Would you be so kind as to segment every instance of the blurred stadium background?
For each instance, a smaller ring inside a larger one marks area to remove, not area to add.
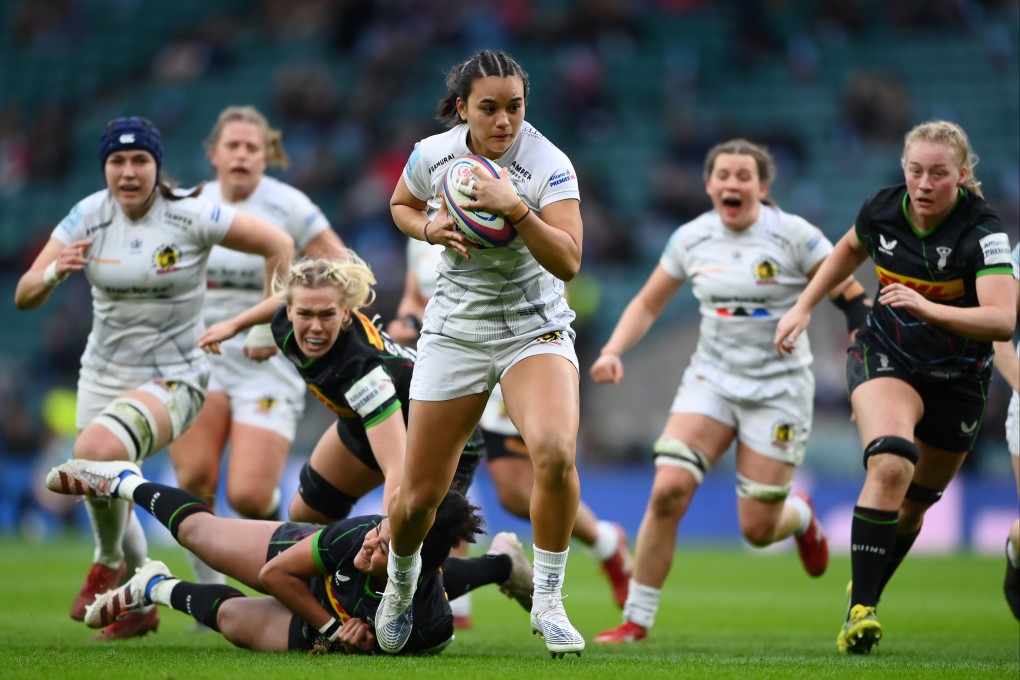
[[[780,172],[771,192],[785,210],[808,217],[834,241],[850,226],[864,197],[902,177],[898,164],[903,133],[919,121],[939,117],[962,123],[982,159],[977,176],[1016,241],[1020,225],[1020,3],[1014,0],[482,0],[174,0],[0,0],[0,421],[0,533],[46,537],[66,526],[82,526],[81,511],[39,492],[38,473],[68,453],[78,361],[90,323],[88,287],[81,276],[62,286],[44,309],[21,314],[12,307],[14,284],[74,202],[103,186],[95,147],[104,122],[120,115],[147,115],[161,127],[167,149],[165,171],[186,186],[212,176],[201,144],[223,106],[253,103],[281,130],[293,162],[280,177],[304,190],[321,206],[342,238],[371,263],[379,279],[377,314],[392,317],[403,284],[404,240],[389,218],[388,196],[415,141],[439,130],[431,116],[448,67],[483,47],[507,49],[533,77],[527,117],[571,157],[581,180],[586,237],[582,274],[572,285],[582,367],[582,434],[579,452],[583,495],[604,517],[619,519],[634,535],[651,481],[649,449],[696,340],[697,306],[684,289],[647,339],[628,355],[625,385],[598,388],[585,378],[588,366],[626,304],[651,270],[672,229],[710,207],[701,179],[703,155],[716,142],[738,135],[768,144]],[[837,550],[848,545],[849,511],[862,478],[859,445],[843,392],[843,320],[834,309],[822,308],[812,329],[817,375],[816,427],[798,483],[811,489]],[[1018,502],[1004,443],[1006,385],[997,377],[980,442],[961,477],[935,510],[919,550],[999,549]],[[687,538],[737,543],[731,460],[709,479],[683,529]],[[293,491],[296,468],[331,417],[312,401],[293,451],[285,498]],[[495,529],[527,527],[500,514],[482,471],[476,493]],[[153,476],[174,479],[163,454],[146,463]],[[863,267],[860,273],[873,294],[875,280]]]

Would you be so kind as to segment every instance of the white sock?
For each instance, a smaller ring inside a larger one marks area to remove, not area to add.
[[[792,495],[786,498],[785,504],[794,508],[800,516],[800,523],[793,532],[794,536],[802,536],[808,530],[812,517],[812,511],[804,499],[798,495]]]
[[[115,499],[99,499],[85,498],[85,505],[93,531],[96,544],[94,554],[93,562],[100,563],[115,569],[125,559],[122,544],[131,505],[126,501]]]
[[[452,612],[455,617],[467,617],[471,616],[472,606],[471,596],[469,592],[449,601]]]
[[[133,508],[129,513],[127,526],[125,530],[122,542],[122,546],[127,566],[127,574],[133,574],[135,570],[143,565],[147,556],[147,541],[142,527],[136,513]]]
[[[534,593],[534,600],[543,597],[560,597],[565,571],[569,549],[559,552],[552,552],[539,549],[536,544],[534,548],[534,571],[533,575]]]
[[[171,606],[170,599],[172,590],[181,582],[178,578],[170,577],[162,580],[153,585],[149,594],[149,598],[154,604],[158,604],[166,606]]]
[[[266,518],[274,517],[280,508],[281,498],[281,492],[278,486],[274,490],[268,507],[261,517]]]
[[[1007,542],[1007,550],[1006,548],[1007,557],[1011,565],[1015,568],[1020,567],[1020,547],[1013,543],[1012,539],[1008,539]]]
[[[396,587],[404,592],[413,591],[417,584],[417,580],[421,570],[420,547],[413,553],[407,556],[398,556],[390,543],[387,564],[387,572],[389,581]]]
[[[661,595],[661,589],[655,588],[641,584],[632,579],[629,583],[628,597],[624,606],[623,615],[624,620],[632,622],[646,629],[650,629],[654,623]]]
[[[606,521],[601,520],[597,522],[597,537],[595,542],[589,549],[592,556],[598,562],[604,562],[613,556],[617,551],[619,544],[619,534],[615,526],[611,523]]]
[[[144,477],[134,474],[125,474],[113,492],[119,498],[133,502],[133,492],[139,485],[149,482]]]
[[[196,578],[197,582],[203,584],[217,584],[221,585],[226,584],[226,576],[210,567],[196,555],[190,552],[186,552],[186,556],[191,566]]]

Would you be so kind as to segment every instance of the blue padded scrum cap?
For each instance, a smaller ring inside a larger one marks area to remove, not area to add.
[[[100,151],[101,169],[105,170],[106,159],[115,152],[127,150],[144,150],[149,152],[154,158],[157,168],[157,178],[161,170],[163,158],[163,146],[160,131],[149,119],[142,117],[134,116],[114,119],[108,123],[101,138]]]

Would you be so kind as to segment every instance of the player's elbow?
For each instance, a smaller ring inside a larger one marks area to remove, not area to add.
[[[264,592],[271,593],[276,591],[281,581],[285,576],[281,568],[277,565],[275,560],[269,560],[261,569],[258,576],[258,580]]]

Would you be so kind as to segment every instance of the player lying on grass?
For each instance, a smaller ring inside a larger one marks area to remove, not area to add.
[[[178,542],[216,570],[272,597],[248,597],[230,585],[189,583],[174,577],[162,562],[148,561],[125,585],[102,594],[86,609],[85,623],[99,628],[125,615],[158,603],[191,614],[197,621],[223,634],[232,644],[258,651],[312,650],[321,652],[372,653],[378,651],[373,622],[385,582],[390,529],[388,518],[376,515],[350,518],[326,526],[284,522],[216,517],[200,498],[181,489],[145,481],[136,465],[126,461],[106,462],[72,460],[52,469],[46,479],[47,488],[59,493],[133,501],[166,526]],[[413,601],[416,626],[403,653],[438,653],[453,640],[453,617],[447,600],[486,583],[499,583],[502,591],[530,611],[532,603],[532,569],[514,534],[498,533],[487,556],[446,560],[451,547],[459,541],[474,542],[483,521],[461,493],[450,490],[439,507],[436,522],[424,543],[422,579]]]

